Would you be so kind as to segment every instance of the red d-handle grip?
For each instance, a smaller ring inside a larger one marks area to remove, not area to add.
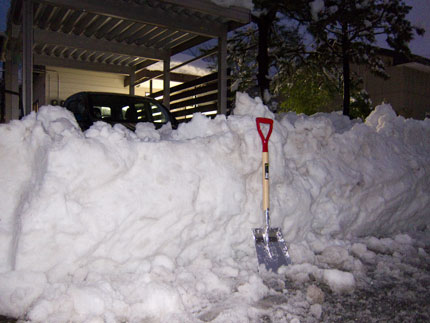
[[[256,118],[257,129],[259,134],[260,135],[263,147],[263,152],[268,152],[268,145],[269,139],[273,129],[273,121],[272,119],[257,117],[259,118]],[[266,136],[265,137],[261,129],[260,124],[265,124],[269,125],[269,129]]]

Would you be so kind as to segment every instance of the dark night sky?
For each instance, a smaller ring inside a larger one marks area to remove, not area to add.
[[[7,11],[9,7],[10,3],[10,0],[0,0],[0,31],[5,31],[6,27]]]
[[[422,37],[418,37],[410,43],[410,48],[413,53],[430,59],[430,0],[406,0],[407,4],[413,7],[408,17],[413,24],[426,29],[426,34]],[[6,27],[7,10],[9,6],[11,0],[0,0],[0,31],[4,31]],[[380,45],[382,47],[386,47],[382,42]]]
[[[424,28],[426,32],[424,36],[416,36],[416,39],[410,43],[410,48],[413,53],[430,59],[430,0],[406,0],[406,3],[413,7],[409,14],[408,19],[416,26]]]

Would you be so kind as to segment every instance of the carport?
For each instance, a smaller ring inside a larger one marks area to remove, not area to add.
[[[218,39],[218,113],[225,113],[227,101],[227,48],[226,44],[227,32],[249,22],[249,9],[234,7],[221,7],[209,0],[17,0],[12,0],[8,20],[8,41],[6,65],[6,86],[16,90],[18,79],[17,57],[22,57],[22,90],[24,115],[30,113],[33,102],[33,65],[47,65],[126,74],[123,86],[129,86],[129,92],[133,95],[135,85],[154,76],[145,68],[159,61],[163,61],[164,104],[169,107],[170,57],[211,39]]]

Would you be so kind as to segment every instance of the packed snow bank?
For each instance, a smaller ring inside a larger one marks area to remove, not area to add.
[[[254,123],[257,116],[275,117],[258,99],[254,100],[245,95],[239,95],[234,117],[217,116],[213,121],[197,113],[191,122],[173,130],[167,126],[156,132],[151,124],[140,124],[134,133],[121,126],[112,127],[100,122],[82,134],[70,112],[58,107],[47,106],[21,120],[0,126],[0,191],[2,198],[0,209],[0,314],[24,316],[35,322],[52,322],[102,320],[107,322],[134,321],[153,318],[163,321],[240,321],[247,317],[257,317],[259,309],[251,305],[271,292],[259,276],[251,229],[263,225],[261,206],[261,142]],[[271,215],[273,225],[281,227],[295,265],[285,270],[285,275],[297,281],[306,280],[310,274],[327,283],[336,293],[354,290],[354,275],[362,274],[361,261],[371,261],[375,246],[401,251],[413,244],[414,231],[428,232],[430,221],[430,120],[418,121],[397,117],[390,106],[385,105],[377,108],[363,124],[336,114],[320,114],[310,117],[292,114],[281,115],[275,122],[269,145],[271,174]],[[340,239],[346,240],[371,235],[375,237],[363,243],[339,243]]]

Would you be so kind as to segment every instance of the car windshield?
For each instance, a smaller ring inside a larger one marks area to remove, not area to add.
[[[168,121],[162,107],[156,102],[148,99],[137,97],[131,97],[118,95],[100,94],[92,94],[90,100],[95,114],[101,117],[102,120],[114,122],[129,122],[133,123],[142,122],[166,123]]]

